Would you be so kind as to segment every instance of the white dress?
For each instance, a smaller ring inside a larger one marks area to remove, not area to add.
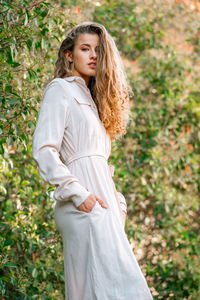
[[[33,139],[32,154],[38,165],[40,175],[48,182],[57,186],[54,192],[54,197],[56,201],[55,212],[55,219],[56,225],[62,236],[63,240],[65,280],[65,300],[148,300],[153,299],[143,274],[133,253],[124,229],[122,210],[126,210],[126,201],[123,195],[116,191],[112,178],[113,168],[107,162],[111,152],[111,141],[99,117],[97,109],[85,82],[80,76],[71,76],[63,79],[57,78],[50,82],[45,90]],[[106,202],[108,208],[102,208],[98,200],[90,213],[80,211],[77,207],[88,197],[91,192]]]

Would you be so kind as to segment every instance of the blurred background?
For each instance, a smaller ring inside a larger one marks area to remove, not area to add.
[[[103,24],[115,40],[125,66],[128,80],[135,94],[131,99],[131,113],[126,135],[112,143],[112,154],[108,162],[115,165],[114,179],[117,189],[125,195],[128,206],[128,215],[125,229],[134,253],[146,278],[154,299],[184,299],[196,300],[200,299],[200,167],[200,90],[199,82],[200,74],[200,1],[180,0],[175,1],[165,0],[73,1],[43,1],[1,0],[0,5],[1,9],[0,50],[1,55],[0,98],[1,109],[0,114],[0,207],[0,299],[55,299],[64,300],[64,279],[62,241],[55,227],[53,216],[53,205],[52,192],[55,187],[47,185],[39,175],[36,164],[33,160],[31,152],[33,134],[45,85],[51,80],[59,46],[64,38],[66,30],[82,21],[95,21]]]

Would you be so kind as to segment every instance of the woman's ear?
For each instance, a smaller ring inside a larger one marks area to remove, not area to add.
[[[72,56],[72,52],[71,51],[67,51],[64,53],[67,60],[67,61],[72,62],[73,62]]]

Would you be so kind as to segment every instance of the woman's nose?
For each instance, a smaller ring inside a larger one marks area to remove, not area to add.
[[[96,58],[97,56],[97,54],[95,50],[91,50],[90,57],[92,58]]]

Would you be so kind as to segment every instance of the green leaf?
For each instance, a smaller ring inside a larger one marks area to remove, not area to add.
[[[9,105],[10,104],[18,104],[16,103],[20,102],[21,99],[17,98],[19,99],[10,99],[7,101]]]
[[[38,274],[38,272],[36,268],[34,268],[32,272],[33,279],[34,278],[36,278]]]
[[[5,265],[6,267],[17,268],[17,266],[13,264],[9,263],[6,263]]]

